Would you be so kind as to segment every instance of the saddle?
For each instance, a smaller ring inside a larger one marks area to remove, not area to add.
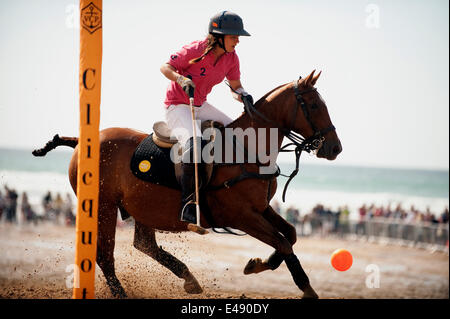
[[[172,147],[179,141],[171,137],[171,131],[166,122],[160,121],[153,124],[153,133],[149,134],[138,146],[134,152],[130,162],[130,168],[133,174],[139,179],[156,184],[180,190],[179,179],[181,175],[181,163],[174,163],[171,159],[170,155]],[[202,186],[206,186],[209,182],[211,178],[213,169],[213,161],[207,161],[211,163],[199,163],[199,175]],[[224,124],[212,120],[202,121],[201,132],[208,128],[221,128]],[[206,143],[211,142],[214,138],[214,134],[209,141],[205,141]],[[213,158],[214,154],[208,154]]]

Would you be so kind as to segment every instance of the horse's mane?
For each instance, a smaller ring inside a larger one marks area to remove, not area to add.
[[[280,85],[277,87],[273,89],[264,95],[255,103],[254,102],[254,107],[257,108],[266,101],[266,98],[274,92],[279,89],[285,86],[291,82]],[[244,111],[241,115],[232,122],[227,125],[227,127],[228,127],[233,124],[243,116],[246,112]]]

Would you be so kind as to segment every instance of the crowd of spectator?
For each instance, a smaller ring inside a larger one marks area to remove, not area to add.
[[[13,223],[17,221],[16,216],[17,204],[18,200],[18,196],[17,192],[13,189],[8,188],[7,184],[4,187],[4,193],[3,195],[0,189],[0,219],[4,216],[5,220],[9,222]]]
[[[436,224],[442,223],[445,224],[449,222],[449,212],[447,206],[444,210],[440,215],[437,215],[431,211],[428,206],[424,212],[417,209],[412,204],[409,209],[404,209],[400,203],[393,210],[390,205],[377,207],[373,204],[369,205],[371,206],[364,205],[359,208],[359,214],[360,220],[364,220],[376,218],[385,218],[386,220],[397,221],[402,221],[406,223],[425,224],[425,225]]]
[[[412,205],[408,209],[404,209],[401,204],[381,206],[363,204],[357,211],[352,214],[347,206],[342,206],[335,210],[325,207],[321,204],[317,204],[311,211],[303,214],[296,208],[290,207],[284,210],[281,209],[279,203],[275,201],[272,205],[274,209],[290,223],[295,226],[299,235],[306,236],[314,234],[327,235],[333,234],[341,236],[352,234],[360,236],[373,236],[395,238],[414,241],[431,242],[438,242],[443,245],[448,245],[448,237],[449,211],[447,206],[440,214],[433,213],[428,207],[423,212]],[[351,214],[353,218],[349,218]]]
[[[72,197],[67,192],[65,200],[59,192],[53,195],[49,190],[42,199],[41,207],[34,207],[30,204],[28,194],[24,191],[20,197],[18,193],[15,189],[11,189],[5,184],[3,193],[0,189],[0,220],[4,220],[8,223],[18,223],[18,213],[21,214],[21,220],[23,224],[34,223],[32,224],[37,224],[42,221],[49,221],[60,225],[75,226],[75,216],[73,213]],[[40,213],[38,214],[36,208],[40,208]]]
[[[403,208],[401,204],[381,206],[363,204],[352,214],[347,206],[342,206],[335,210],[325,207],[321,204],[317,204],[311,211],[301,214],[299,209],[291,206],[283,210],[277,201],[273,201],[271,206],[288,222],[296,227],[298,235],[305,236],[316,234],[344,236],[348,234],[353,234],[361,236],[380,236],[410,240],[428,242],[432,241],[448,242],[449,211],[447,206],[439,215],[427,208],[423,212],[412,205],[407,209]],[[48,221],[59,225],[74,226],[76,221],[71,195],[67,193],[64,198],[60,193],[52,194],[49,190],[43,197],[39,207],[30,204],[27,192],[22,192],[20,197],[17,191],[5,185],[3,192],[0,188],[0,220],[9,223],[18,223],[17,211],[21,214],[21,223],[26,224],[30,223],[37,224],[43,221]],[[122,226],[125,224],[119,217],[117,226]]]

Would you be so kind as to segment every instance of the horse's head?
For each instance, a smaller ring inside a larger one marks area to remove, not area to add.
[[[320,76],[321,72],[314,77],[315,70],[304,79],[296,81],[285,90],[293,93],[287,100],[287,109],[285,113],[285,127],[293,131],[302,135],[305,139],[306,144],[309,144],[310,150],[316,150],[317,157],[330,160],[334,160],[342,150],[341,144],[330,118],[325,101],[321,97],[314,86]]]

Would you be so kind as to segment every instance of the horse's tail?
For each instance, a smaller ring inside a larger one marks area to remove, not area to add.
[[[43,148],[34,150],[32,153],[35,156],[44,156],[50,151],[54,149],[59,146],[68,146],[74,148],[77,146],[78,142],[78,138],[74,137],[60,137],[57,133],[53,138],[53,139],[48,142],[47,143]]]

